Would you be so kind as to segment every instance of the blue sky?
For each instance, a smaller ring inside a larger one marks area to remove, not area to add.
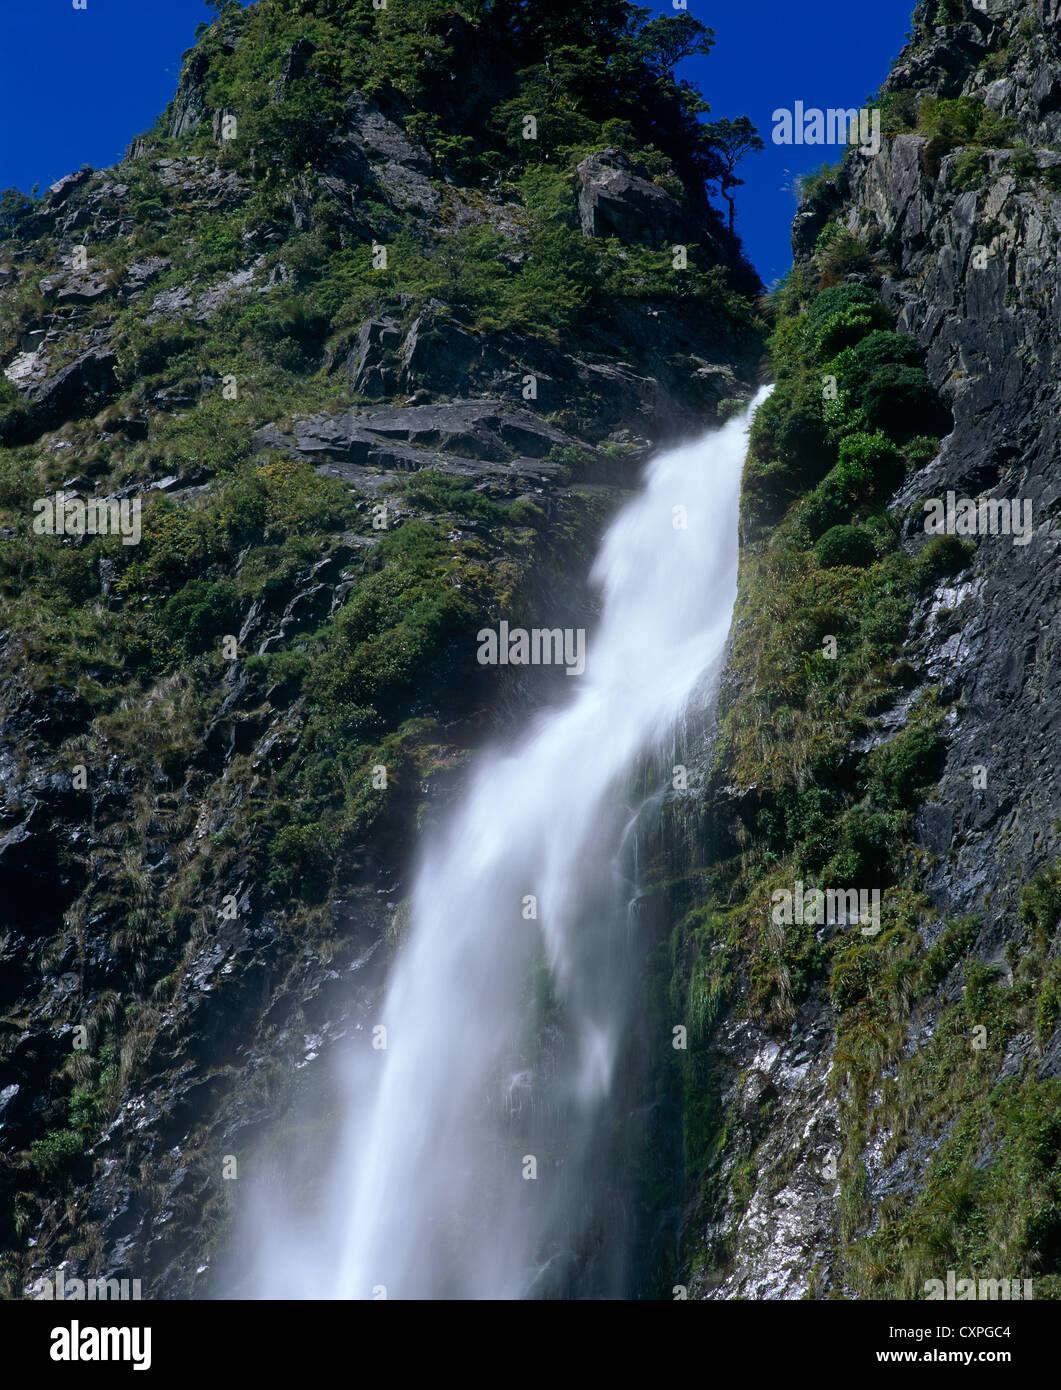
[[[737,230],[754,265],[768,286],[791,266],[790,227],[798,200],[791,190],[793,178],[841,158],[837,148],[778,146],[771,144],[772,112],[801,100],[806,108],[859,108],[878,89],[905,42],[914,0],[878,0],[866,5],[843,0],[688,0],[688,11],[715,31],[715,47],[707,56],[688,59],[678,73],[699,86],[712,107],[709,119],[749,115],[767,146],[763,152],[748,156],[741,171],[747,185],[737,191]]]
[[[136,133],[148,128],[174,94],[182,52],[193,44],[196,25],[210,17],[203,0],[87,0],[87,10],[74,10],[70,0],[6,0],[2,21],[3,43],[0,58],[0,187],[43,188],[86,163],[102,168],[118,160]],[[790,265],[789,229],[796,202],[791,186],[794,177],[837,157],[836,150],[773,146],[771,112],[801,99],[807,107],[858,107],[878,87],[903,44],[913,0],[877,0],[873,5],[857,5],[848,0],[724,0],[688,0],[688,11],[715,30],[716,47],[708,57],[687,60],[681,73],[702,87],[712,107],[711,118],[750,114],[768,147],[745,161],[746,187],[738,191],[738,229],[754,264],[768,285]]]

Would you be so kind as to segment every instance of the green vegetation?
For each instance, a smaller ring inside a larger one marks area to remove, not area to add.
[[[1049,953],[1061,916],[1061,870],[1055,865],[1037,874],[1020,893],[1020,918],[1028,938],[1009,942],[1006,971],[980,960],[980,918],[940,923],[923,891],[925,856],[913,837],[913,818],[944,772],[948,711],[937,688],[921,684],[904,645],[915,603],[927,590],[965,571],[974,545],[955,536],[935,537],[911,553],[898,546],[900,522],[887,505],[908,474],[934,457],[949,417],[927,381],[918,344],[900,333],[868,284],[836,281],[836,250],[851,233],[829,223],[811,259],[797,264],[772,298],[775,390],[754,421],[742,495],[743,558],[729,682],[724,693],[710,787],[731,789],[718,816],[708,794],[698,827],[686,827],[692,869],[665,890],[679,921],[671,943],[672,1007],[690,1023],[689,1053],[680,1063],[685,1164],[699,1202],[694,1227],[737,1215],[753,1193],[762,1126],[752,1114],[727,1111],[712,1073],[713,1025],[735,1011],[784,1037],[804,1004],[826,999],[835,1015],[836,1037],[829,1083],[841,1120],[836,1227],[844,1283],[865,1298],[923,1298],[925,1281],[955,1269],[995,1278],[1032,1277],[1037,1299],[1060,1296],[1061,1208],[1057,1081],[1037,1079],[1034,1065],[1000,1081],[1000,1061],[1013,1041],[1050,1046],[1061,1018],[1061,969]],[[813,886],[861,886],[882,894],[879,934],[772,921],[771,893],[798,881]],[[938,151],[963,143],[1001,143],[1007,135],[977,104],[939,102],[921,109],[925,130]],[[876,1172],[928,1138],[935,1145],[912,1189],[868,1207],[867,1194]],[[987,165],[980,149],[961,155],[953,179],[971,187]],[[718,1243],[699,1250],[700,1271],[723,1275],[733,1253]],[[838,173],[825,169],[807,191],[826,205]],[[874,717],[892,705],[904,710],[902,727],[884,735]]]
[[[915,1297],[947,1268],[975,1269],[985,1277],[1036,1276],[1037,1297],[1054,1288],[1061,1172],[1054,1135],[1057,1082],[993,1082],[1007,1039],[1023,1028],[1045,1047],[1061,1015],[1061,975],[1045,954],[1061,914],[1058,871],[1044,871],[1025,888],[1020,907],[1033,941],[1008,986],[974,957],[980,923],[971,918],[938,926],[920,887],[920,856],[912,836],[913,817],[944,769],[946,712],[934,687],[922,688],[897,732],[873,737],[874,716],[918,682],[903,646],[917,595],[966,568],[972,547],[955,537],[937,537],[911,554],[897,547],[898,523],[886,506],[908,471],[933,457],[947,417],[926,380],[917,343],[896,332],[880,300],[864,284],[832,282],[828,257],[836,239],[825,239],[811,264],[798,265],[775,295],[771,348],[778,385],[754,424],[741,506],[745,542],[728,698],[722,706],[712,783],[754,789],[741,800],[737,830],[716,825],[709,801],[703,812],[708,841],[724,855],[667,890],[680,922],[671,941],[672,998],[690,1027],[689,1052],[681,1063],[685,1163],[706,1221],[741,1208],[753,1191],[758,1122],[726,1114],[711,1069],[712,1026],[734,1007],[784,1033],[807,1000],[825,995],[838,1018],[831,1083],[840,1108],[844,1147],[838,1163],[838,1237],[846,1244],[845,1277],[864,1297]],[[873,934],[773,923],[770,892],[799,880],[807,886],[861,886],[881,892],[881,932]],[[915,1193],[886,1199],[873,1234],[866,1234],[867,1144],[886,1134],[885,1162],[923,1133],[942,1138]],[[931,1035],[909,1047],[918,1012],[946,979],[962,984],[960,1002],[945,1005]],[[730,1254],[718,1245],[700,1255],[723,1272]],[[722,1152],[735,1166],[728,1186],[717,1168]],[[972,1044],[986,1027],[991,1057]],[[855,738],[869,753],[852,755]]]
[[[0,381],[0,541],[5,638],[17,659],[8,699],[55,733],[55,746],[34,755],[57,787],[69,788],[73,766],[87,768],[93,832],[62,845],[58,874],[70,896],[35,948],[34,970],[72,969],[91,1005],[93,1048],[54,1062],[26,1148],[1,1178],[1,1245],[18,1250],[56,1192],[71,1205],[46,1217],[92,1252],[95,1227],[76,1206],[95,1139],[158,1046],[159,1030],[232,885],[241,884],[285,951],[329,954],[334,892],[405,860],[412,834],[458,786],[490,687],[474,661],[476,630],[553,598],[595,545],[610,498],[577,482],[585,464],[623,455],[579,425],[582,439],[552,452],[573,485],[543,500],[427,467],[373,491],[352,490],[300,460],[251,450],[255,430],[317,412],[359,409],[344,368],[364,321],[380,312],[407,331],[427,304],[464,330],[529,342],[528,357],[563,349],[615,352],[616,321],[645,313],[754,334],[759,282],[704,188],[728,205],[742,155],[759,143],[746,119],[706,122],[707,105],[675,68],[712,45],[711,32],[689,14],[657,17],[615,0],[578,12],[541,1],[407,0],[378,9],[368,0],[260,0],[256,5],[222,4],[185,59],[185,91],[196,76],[208,114],[197,130],[172,138],[172,106],[114,171],[89,175],[70,195],[62,216],[90,208],[89,267],[111,290],[59,318],[70,330],[47,347],[51,374],[97,343],[115,348],[115,380],[105,403],[78,396],[77,419],[37,419],[7,379]],[[677,269],[673,248],[582,235],[574,170],[588,154],[616,147],[706,235]],[[5,363],[58,308],[39,283],[66,263],[68,244],[36,194],[0,193],[4,280],[0,347]],[[142,504],[142,538],[37,536],[30,531],[32,501],[61,489],[76,472],[83,493],[134,495]],[[410,196],[378,180],[347,138],[368,101],[427,151]],[[12,1255],[0,1254],[2,1287],[18,1288]],[[213,113],[236,117],[234,139],[214,130]],[[377,499],[389,509],[386,528],[372,524]],[[526,114],[537,116],[536,139],[524,139]],[[253,285],[231,279],[253,267]]]

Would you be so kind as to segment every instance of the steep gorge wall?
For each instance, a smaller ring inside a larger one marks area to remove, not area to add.
[[[1061,777],[1056,748],[1061,717],[1057,322],[1061,319],[1061,12],[1054,3],[933,4],[916,10],[914,36],[880,93],[886,139],[876,157],[850,156],[839,173],[812,186],[793,224],[796,265],[783,296],[774,359],[781,383],[804,371],[813,395],[842,364],[808,348],[801,316],[830,283],[866,286],[924,350],[925,371],[954,419],[939,448],[905,445],[905,477],[877,518],[893,532],[859,586],[808,551],[806,527],[827,483],[792,490],[761,531],[756,514],[776,433],[752,456],[742,583],[719,750],[702,772],[710,787],[699,815],[684,816],[687,847],[673,955],[674,1005],[706,1019],[685,1070],[685,1170],[691,1179],[680,1275],[700,1298],[923,1297],[925,1281],[956,1271],[1034,1280],[1037,1299],[1061,1293],[1059,964]],[[926,546],[924,501],[956,497],[1019,499],[1033,508],[1033,538],[979,535],[934,574]],[[769,914],[773,887],[835,883],[846,862],[850,884],[884,888],[881,934],[860,941],[858,926],[776,927]],[[868,604],[883,608],[902,589],[895,631],[876,631],[877,667],[867,662],[863,687],[821,667],[823,634],[840,633],[839,663],[853,663]],[[909,745],[908,772],[923,764],[923,787],[890,800],[884,766],[898,767],[904,739],[929,729],[919,748]],[[827,716],[815,696],[823,682],[834,691]],[[828,430],[852,428],[823,404]],[[872,578],[891,563],[900,589]],[[865,849],[874,826],[881,827],[881,853]],[[854,503],[857,529],[877,523]],[[759,605],[773,609],[772,627],[756,621]],[[901,410],[879,427],[902,430]],[[741,741],[757,738],[757,761]],[[792,565],[810,574],[800,589]]]

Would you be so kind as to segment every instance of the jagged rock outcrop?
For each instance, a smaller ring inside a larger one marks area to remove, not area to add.
[[[623,242],[644,243],[657,247],[681,240],[692,229],[677,199],[649,179],[646,171],[617,149],[609,148],[587,157],[577,167],[578,188],[577,197],[581,227],[585,235],[599,237],[614,236]]]
[[[192,133],[207,116],[207,106],[202,84],[208,70],[208,61],[205,54],[197,52],[190,57],[182,73],[174,108],[171,134],[176,137]]]

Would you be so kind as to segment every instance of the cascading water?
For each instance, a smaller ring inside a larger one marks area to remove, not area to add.
[[[379,1022],[386,1027],[386,1047],[352,1067],[348,1115],[320,1228],[300,1237],[286,1230],[262,1251],[255,1290],[266,1297],[514,1299],[539,1296],[621,1296],[624,1199],[606,1169],[614,1157],[616,1067],[638,994],[638,964],[643,960],[621,848],[635,814],[625,800],[626,783],[642,758],[667,746],[686,711],[713,698],[736,593],[738,495],[748,429],[763,388],[747,412],[697,442],[663,453],[649,465],[643,491],[623,508],[606,535],[592,575],[603,591],[602,617],[569,703],[546,712],[512,752],[483,754],[465,797],[429,844],[415,883],[407,941],[396,960]]]

